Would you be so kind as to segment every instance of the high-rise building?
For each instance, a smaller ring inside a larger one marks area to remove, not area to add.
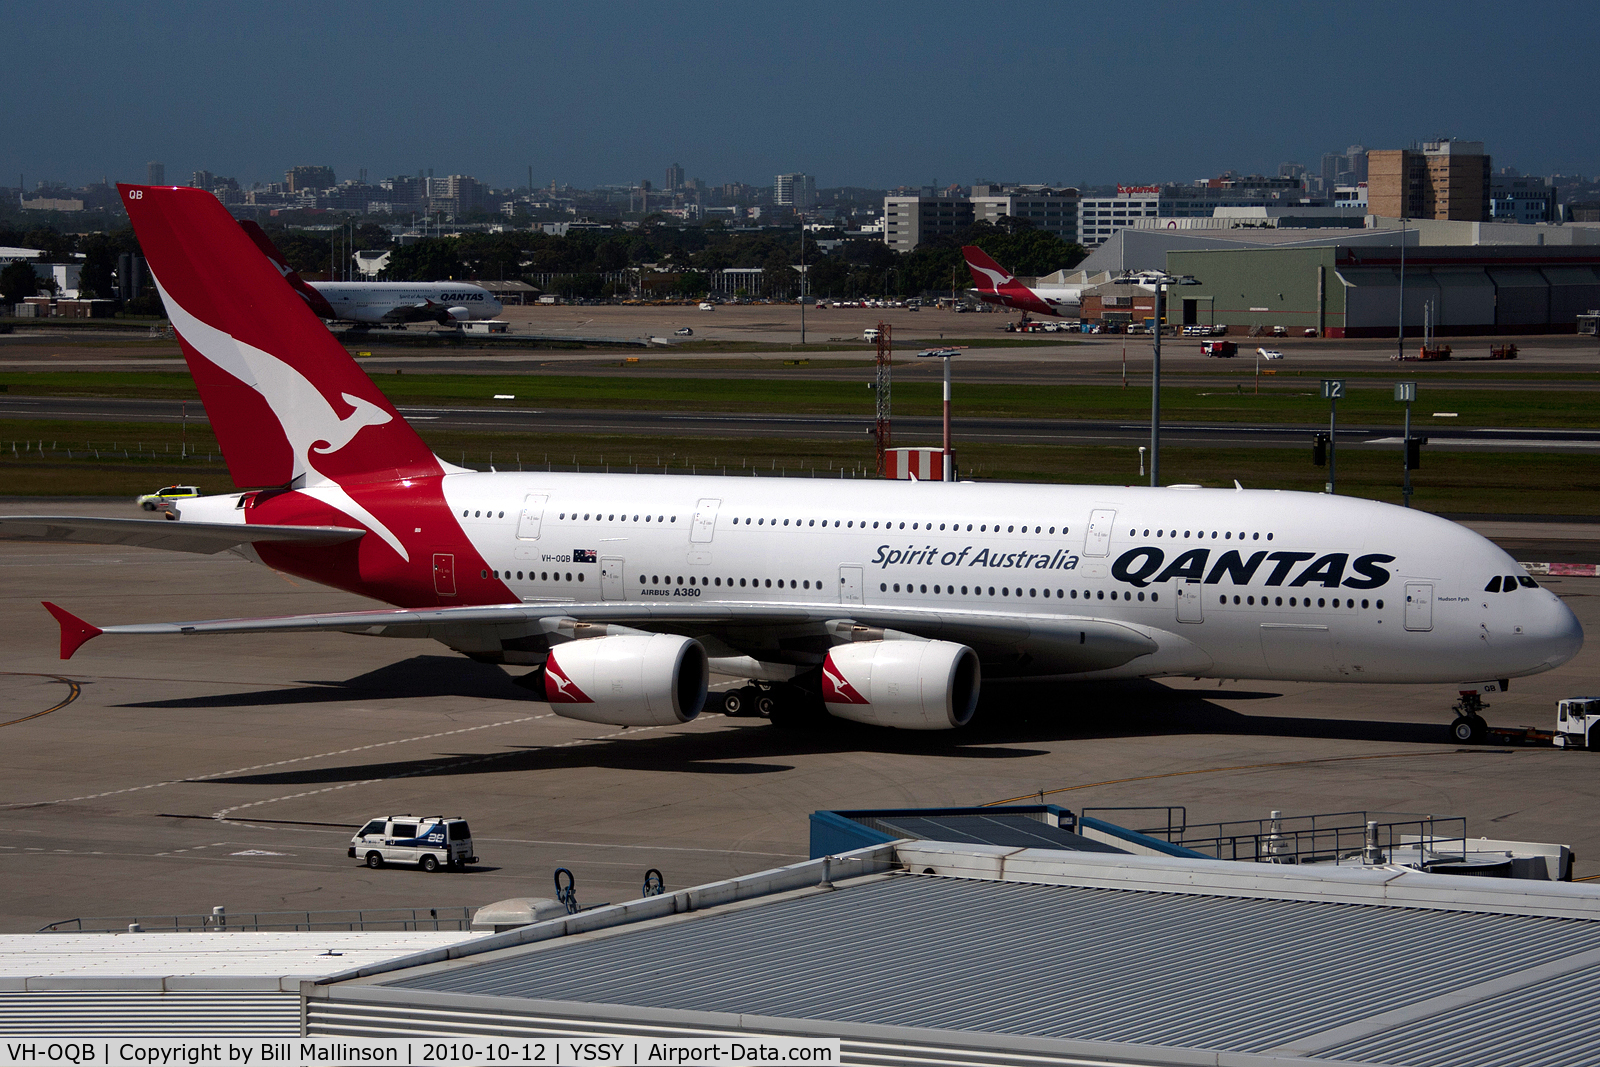
[[[815,205],[815,180],[813,176],[802,173],[776,175],[773,188],[775,207],[790,207],[796,210],[808,210]]]
[[[675,192],[684,188],[685,184],[685,172],[680,163],[674,163],[667,169],[666,174],[665,190],[669,192]]]
[[[974,201],[965,198],[925,196],[889,196],[884,199],[884,243],[895,252],[908,252],[931,238],[954,236],[972,225],[975,220]]]
[[[147,163],[147,184],[154,186],[165,185],[165,172],[164,163],[160,162],[152,161]]]
[[[1495,222],[1544,223],[1557,221],[1556,189],[1546,178],[1517,175],[1513,170],[1509,175],[1503,171],[1491,179],[1490,214]]]
[[[1019,185],[977,184],[972,187],[971,198],[975,220],[994,222],[1004,216],[1026,220],[1036,229],[1052,233],[1069,242],[1078,242],[1079,190],[1071,188],[1056,188],[1040,185]]]
[[[1384,217],[1487,221],[1490,217],[1491,157],[1485,154],[1483,143],[1447,139],[1423,143],[1420,149],[1376,150],[1368,153],[1368,197],[1370,213]]]
[[[337,184],[333,169],[325,166],[297,166],[286,171],[285,180],[288,192],[295,193],[310,190],[314,191],[330,188]]]

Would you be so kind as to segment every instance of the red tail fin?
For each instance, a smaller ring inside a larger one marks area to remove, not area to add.
[[[240,226],[283,277],[319,317],[326,319],[337,318],[336,314],[322,293],[306,283],[292,267],[261,227],[254,220],[240,220]]]
[[[977,288],[981,290],[994,291],[1006,287],[1015,281],[1014,277],[977,246],[964,246],[962,251]]]
[[[60,643],[60,659],[68,660],[82,644],[95,637],[101,635],[104,631],[78,618],[51,602],[42,602],[44,606],[61,626]]]
[[[236,484],[242,487],[358,481],[375,477],[438,474],[441,469],[433,454],[251,240],[214,196],[201,188],[118,186]]]

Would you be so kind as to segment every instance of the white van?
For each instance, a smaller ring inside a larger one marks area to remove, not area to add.
[[[362,859],[367,867],[377,869],[388,863],[415,863],[424,871],[432,872],[442,868],[460,870],[467,864],[478,862],[467,821],[458,817],[396,815],[371,820],[352,838],[348,852],[349,857]]]

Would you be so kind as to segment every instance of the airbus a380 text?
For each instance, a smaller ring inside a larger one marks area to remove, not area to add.
[[[1572,613],[1495,545],[1457,524],[1420,512],[1342,496],[1247,490],[470,472],[436,458],[210,196],[195,190],[123,187],[128,206],[237,484],[269,487],[183,502],[176,521],[42,517],[0,519],[0,537],[110,542],[195,551],[233,550],[278,569],[395,605],[367,612],[95,627],[56,606],[65,657],[98,633],[185,635],[314,630],[437,640],[477,660],[532,667],[526,679],[562,715],[625,726],[689,721],[704,706],[711,671],[770,685],[781,713],[815,712],[892,727],[948,730],[970,720],[983,678],[1114,679],[1171,676],[1470,685],[1550,670],[1577,654],[1583,635]]]

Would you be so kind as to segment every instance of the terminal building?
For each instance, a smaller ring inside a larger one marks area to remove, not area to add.
[[[1517,877],[1504,856],[1432,820],[1388,837],[1360,819],[1355,848],[1274,818],[1255,835],[1263,863],[1218,859],[1181,844],[1156,836],[1044,803],[1000,807],[823,812],[811,816],[811,860],[682,890],[646,881],[646,896],[590,909],[529,897],[483,908],[465,931],[419,913],[394,933],[343,932],[46,933],[0,937],[0,1027],[11,1039],[214,1036],[548,1040],[594,1034],[617,1040],[798,1035],[840,1039],[843,1064],[1028,1066],[1049,1062],[1158,1067],[1503,1063],[1540,1067],[1600,1060],[1600,1027],[1577,994],[1600,981],[1600,888],[1560,881],[1566,853],[1547,850],[1535,871]],[[1407,850],[1478,872],[1445,874],[1404,865]],[[1211,834],[1219,853],[1232,834]]]

